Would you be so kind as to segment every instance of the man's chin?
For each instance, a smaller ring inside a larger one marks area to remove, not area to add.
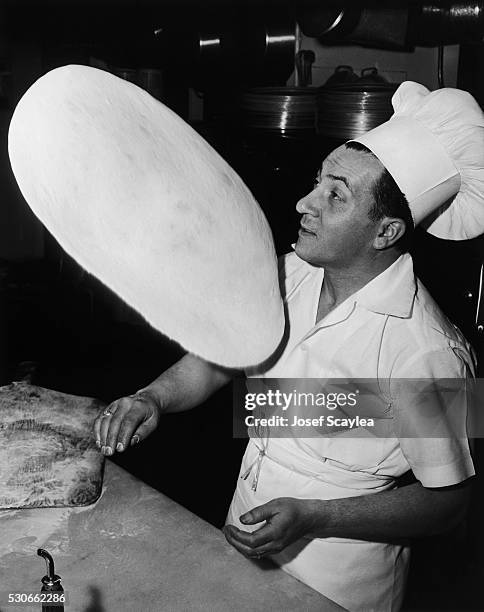
[[[298,239],[294,245],[293,246],[295,252],[300,258],[309,263],[311,263],[310,258],[311,260],[311,249],[308,248],[301,239]]]
[[[307,263],[313,266],[317,267],[321,267],[324,265],[321,261],[321,253],[315,253],[313,248],[312,250],[309,245],[305,244],[303,240],[299,239],[293,246],[294,251],[298,257]]]

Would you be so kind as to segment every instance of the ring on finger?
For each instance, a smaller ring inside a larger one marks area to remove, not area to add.
[[[108,417],[113,416],[117,409],[117,405],[118,404],[114,403],[106,407],[102,413],[102,417]]]

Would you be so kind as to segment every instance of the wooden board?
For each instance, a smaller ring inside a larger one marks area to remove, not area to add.
[[[83,506],[93,503],[101,494],[102,480],[103,456],[96,447],[91,432],[93,422],[101,406],[98,400],[65,394],[24,383],[14,383],[0,388],[0,508],[13,508]]]

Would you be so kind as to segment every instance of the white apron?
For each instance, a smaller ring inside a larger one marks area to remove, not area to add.
[[[282,569],[350,611],[373,612],[393,612],[399,610],[402,602],[410,551],[408,547],[340,538],[303,538],[271,557]],[[263,442],[250,439],[243,461],[237,485],[226,521],[245,531],[257,529],[261,524],[251,526],[244,525],[238,520],[241,515],[255,507],[279,497],[296,497],[306,499],[328,499],[348,497],[379,492],[393,487],[394,479],[344,470],[327,461],[323,463],[314,459],[309,455],[293,452],[292,439],[272,439]]]

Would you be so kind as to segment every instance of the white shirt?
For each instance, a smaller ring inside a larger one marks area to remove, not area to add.
[[[310,265],[292,253],[281,259],[280,271],[284,297],[287,306],[288,336],[285,348],[275,364],[262,370],[247,372],[251,376],[274,378],[366,378],[390,381],[385,399],[396,430],[408,411],[392,382],[405,378],[464,378],[473,372],[472,351],[460,332],[442,313],[424,287],[414,276],[411,255],[404,254],[388,268],[315,324],[324,270]],[[455,484],[473,475],[474,471],[467,440],[451,438],[400,438],[396,435],[363,438],[332,436],[304,438],[272,438],[251,440],[242,463],[241,476],[249,473],[245,480],[240,477],[227,520],[244,529],[237,519],[243,512],[277,497],[333,499],[373,493],[394,487],[396,478],[411,469],[424,486],[437,487]],[[404,547],[339,538],[307,540],[303,545],[290,546],[274,558],[284,569],[348,609],[380,612],[398,609],[402,599],[408,552]]]
[[[309,265],[292,252],[282,259],[281,278],[283,282],[290,335],[285,350],[275,365],[269,369],[250,375],[271,378],[364,378],[391,381],[408,378],[430,379],[465,378],[474,370],[471,348],[461,333],[443,314],[424,287],[414,276],[412,257],[408,254],[403,255],[391,266],[315,324],[319,299],[325,270]],[[331,438],[275,439],[272,443],[292,446],[295,452],[303,451],[318,459],[338,461],[351,470],[369,471],[373,474],[396,477],[411,469],[424,486],[437,487],[455,484],[474,474],[467,441],[462,441],[459,449],[452,438],[428,438],[423,445],[420,438],[382,438],[379,444],[369,444],[363,439],[364,449],[351,437],[344,444]],[[389,388],[388,392],[391,416],[397,417],[405,408]]]

